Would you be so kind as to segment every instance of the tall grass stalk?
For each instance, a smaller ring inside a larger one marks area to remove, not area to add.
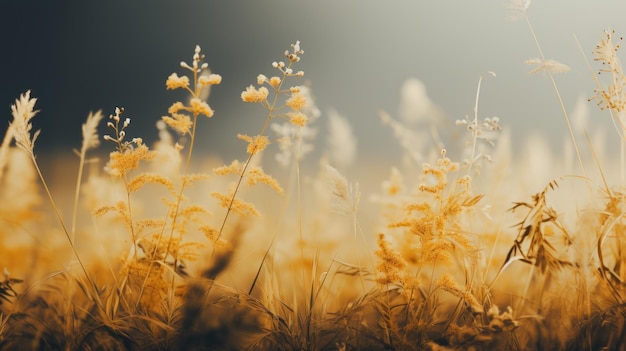
[[[223,234],[224,229],[232,210],[234,202],[252,159],[257,154],[257,150],[253,150],[253,152],[250,152],[244,164],[239,177],[238,178],[236,185],[220,227],[217,237],[218,241]],[[257,137],[264,137],[270,122],[274,116],[275,111],[276,111],[279,98],[279,93],[288,74],[284,73],[280,82],[276,89],[277,93],[275,94],[271,103],[268,107],[268,112],[263,125]],[[287,68],[291,69],[292,62],[290,62]]]
[[[558,100],[571,140],[573,146],[576,154],[579,166],[585,178],[587,178],[586,172],[581,155],[566,108],[557,85],[553,75],[552,70],[549,65],[529,18],[525,10],[520,12],[528,27],[539,54],[541,62],[546,67],[545,71],[549,79]],[[589,184],[586,184],[588,192],[591,196],[592,190]]]

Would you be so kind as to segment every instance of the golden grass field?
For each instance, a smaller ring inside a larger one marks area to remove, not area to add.
[[[210,157],[211,150],[195,150],[197,126],[222,117],[209,106],[209,89],[220,89],[221,75],[210,72],[200,47],[165,80],[167,90],[183,90],[189,95],[185,101],[174,101],[157,126],[160,140],[148,146],[123,108],[89,113],[83,127],[80,148],[50,159],[37,158],[36,97],[25,91],[11,107],[12,120],[0,148],[0,267],[5,269],[0,288],[0,350],[626,350],[626,220],[625,163],[626,81],[618,56],[620,35],[606,30],[587,59],[597,85],[589,88],[589,104],[607,112],[622,150],[614,155],[595,148],[585,128],[574,130],[553,76],[568,71],[565,65],[545,57],[536,38],[539,58],[527,60],[531,70],[551,82],[562,110],[574,164],[549,159],[539,145],[513,161],[509,133],[498,118],[479,115],[481,85],[489,83],[491,73],[477,76],[474,110],[455,124],[457,138],[443,142],[434,126],[426,134],[432,140],[426,150],[413,148],[421,135],[390,114],[380,110],[381,133],[393,134],[403,152],[392,169],[352,164],[356,143],[346,119],[334,112],[322,116],[298,66],[307,57],[297,40],[241,93],[241,102],[258,105],[257,135],[233,135],[232,147],[241,149],[241,159],[225,161]],[[327,140],[332,152],[311,161],[314,138]],[[519,1],[511,8],[537,38],[525,14],[529,2]],[[328,135],[315,135],[319,118],[329,118]],[[564,170],[560,177],[545,177],[545,167]]]

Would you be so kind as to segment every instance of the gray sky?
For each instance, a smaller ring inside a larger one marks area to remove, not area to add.
[[[272,75],[271,62],[279,58],[294,40],[300,40],[305,52],[301,64],[322,112],[332,108],[350,119],[358,139],[361,158],[386,150],[398,150],[388,130],[380,124],[377,113],[380,108],[397,117],[401,86],[406,79],[415,78],[423,81],[432,100],[443,108],[450,121],[472,113],[478,77],[489,70],[498,75],[483,82],[480,105],[480,117],[498,116],[505,128],[512,129],[516,146],[532,131],[541,130],[559,148],[566,133],[563,117],[549,81],[543,74],[528,75],[523,60],[539,56],[525,22],[507,22],[506,0],[381,1],[350,0],[288,1],[93,1],[66,1],[62,2],[5,0],[0,3],[0,44],[3,48],[0,105],[4,121],[10,118],[10,105],[24,90],[31,89],[41,111],[33,124],[42,130],[39,152],[58,146],[68,149],[80,145],[80,125],[90,110],[103,109],[108,116],[118,106],[123,106],[134,123],[128,134],[153,141],[157,134],[154,124],[181,95],[165,89],[165,79],[173,72],[183,73],[177,64],[182,60],[190,61],[195,43],[201,46],[213,71],[223,76],[223,83],[213,89],[209,102],[216,112],[212,120],[200,120],[201,148],[228,158],[241,156],[245,146],[235,138],[237,132],[256,133],[263,123],[263,111],[240,101],[240,93],[262,73]],[[568,110],[572,110],[578,96],[592,97],[594,84],[574,40],[576,33],[588,57],[607,27],[625,34],[626,2],[617,0],[538,0],[531,3],[528,14],[547,58],[557,60],[570,66],[573,70],[556,78]],[[593,127],[608,125],[608,114],[599,112],[591,105]]]

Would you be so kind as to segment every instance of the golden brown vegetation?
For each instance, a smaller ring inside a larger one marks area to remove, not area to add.
[[[475,180],[497,187],[507,161],[489,156],[501,129],[498,117],[478,119],[480,77],[473,116],[456,122],[468,132],[457,163],[440,147],[428,163],[394,168],[378,193],[370,191],[368,215],[361,215],[361,188],[341,174],[351,155],[321,160],[319,175],[303,178],[300,163],[310,149],[311,125],[319,116],[309,89],[297,82],[305,73],[295,69],[304,53],[297,41],[273,67],[275,75],[261,75],[241,93],[241,100],[262,107],[266,115],[257,135],[236,135],[245,145],[244,158],[191,174],[197,125],[215,114],[203,97],[210,86],[220,84],[221,76],[210,73],[198,46],[190,64],[180,63],[190,76],[173,73],[166,79],[166,88],[187,90],[189,100],[174,102],[159,124],[160,140],[151,147],[135,134],[123,108],[116,108],[107,120],[108,161],[104,167],[87,155],[101,145],[97,129],[104,115],[91,112],[84,125],[72,208],[60,208],[33,151],[39,131],[32,132],[36,100],[27,91],[11,106],[13,118],[0,149],[0,267],[6,267],[0,286],[0,350],[529,350],[533,349],[626,350],[626,216],[626,196],[621,183],[612,188],[603,173],[598,192],[585,173],[583,160],[578,152],[582,176],[541,180],[547,185],[528,198],[515,201],[475,185]],[[624,138],[624,75],[609,31],[592,54],[611,77],[606,87],[598,80],[594,98],[600,107],[611,111],[620,140]],[[576,207],[573,221],[557,210],[563,184],[586,190],[587,202]],[[544,58],[539,45],[540,57],[526,62],[537,66],[531,73],[545,71],[559,94],[552,75],[566,70],[564,65]],[[278,148],[277,161],[291,170],[275,178],[262,169],[262,155]],[[408,155],[415,155],[402,124],[382,111],[383,123],[390,125]],[[354,148],[340,116],[332,116],[348,151]],[[513,4],[518,17],[526,18],[527,1]],[[344,143],[333,141],[339,154]],[[515,188],[515,178],[502,186]],[[284,187],[278,179],[288,179]]]

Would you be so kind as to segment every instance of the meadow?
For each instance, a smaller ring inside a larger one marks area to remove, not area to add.
[[[514,157],[504,118],[480,115],[481,87],[496,75],[478,72],[474,106],[447,131],[430,124],[417,131],[389,112],[379,111],[381,132],[393,135],[402,151],[392,169],[353,163],[358,145],[347,119],[334,111],[324,113],[316,107],[314,94],[298,64],[307,57],[298,40],[239,92],[242,103],[251,104],[259,115],[246,121],[258,130],[257,135],[233,134],[231,147],[241,149],[241,158],[227,161],[200,155],[197,126],[222,117],[209,106],[211,89],[219,89],[223,77],[211,71],[200,46],[165,80],[165,89],[185,93],[187,98],[172,103],[157,124],[159,141],[147,146],[140,130],[133,129],[132,114],[121,106],[112,111],[90,112],[82,126],[82,141],[64,157],[45,161],[37,157],[36,117],[47,118],[37,110],[37,96],[26,90],[11,107],[12,120],[0,147],[0,267],[4,269],[0,290],[0,350],[626,350],[626,218],[621,210],[626,208],[625,78],[618,56],[621,37],[611,30],[600,32],[597,47],[580,49],[590,69],[589,106],[603,110],[613,123],[618,152],[597,149],[585,125],[569,116],[554,75],[567,73],[568,66],[546,57],[526,14],[529,1],[516,1],[511,13],[528,26],[539,56],[528,60],[529,72],[549,81],[562,108],[571,160],[549,160],[539,145],[526,151],[525,157]],[[75,170],[71,179],[51,181],[43,164]],[[316,138],[326,142],[331,152],[323,154],[313,152]],[[559,177],[543,177],[545,166],[564,171]],[[409,99],[419,83],[408,80],[404,87]],[[320,123],[328,123],[325,136],[318,133]]]

